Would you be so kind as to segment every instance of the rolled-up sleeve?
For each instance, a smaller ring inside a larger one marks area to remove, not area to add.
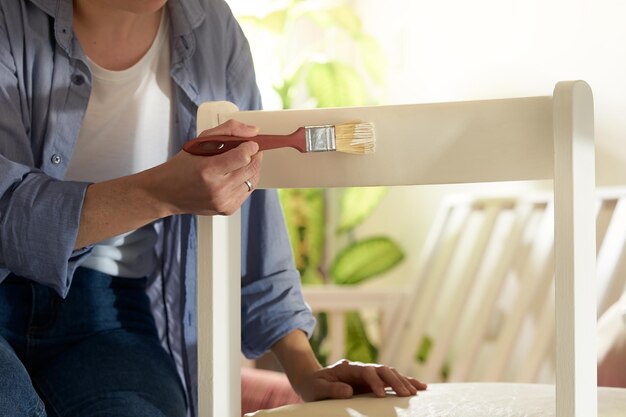
[[[67,294],[74,271],[89,251],[89,248],[74,251],[84,194],[88,184],[77,182],[66,182],[53,179],[46,175],[0,158],[0,169],[3,173],[0,185],[0,266],[13,273],[31,279],[54,289],[63,297]]]
[[[295,268],[293,257],[276,190],[256,190],[242,207],[242,348],[245,355],[250,358],[258,357],[279,340],[293,330],[300,329],[304,331],[310,336],[315,326],[315,320],[302,295],[299,273]]]

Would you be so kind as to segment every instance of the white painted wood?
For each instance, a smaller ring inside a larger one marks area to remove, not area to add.
[[[540,384],[490,383],[452,383],[438,384],[429,384],[429,389],[411,397],[399,397],[392,395],[382,398],[359,396],[346,400],[329,400],[311,403],[293,405],[247,415],[246,417],[461,417],[556,417],[554,409],[555,398],[553,385]],[[598,388],[599,406],[599,417],[623,417],[626,409],[626,389]]]
[[[221,216],[198,216],[198,280],[197,284],[198,328],[198,417],[227,416],[241,416],[240,376],[239,378],[241,342],[240,335],[240,304],[241,250],[240,212],[227,217]],[[216,113],[202,113],[198,119],[198,131],[219,125]],[[219,109],[232,111],[234,105],[224,102]]]
[[[396,300],[399,296],[397,290],[388,288],[356,287],[351,287],[332,285],[326,285],[324,286],[312,286],[304,287],[303,291],[306,301],[314,311],[340,311],[355,310],[363,308],[383,309]]]
[[[197,324],[198,344],[197,348],[198,362],[198,393],[205,393],[205,395],[198,395],[198,416],[211,416],[213,412],[213,406],[217,398],[213,389],[214,374],[212,365],[214,356],[213,317],[212,304],[205,301],[213,299],[213,256],[212,252],[213,242],[213,226],[211,217],[198,217],[198,253],[203,255],[198,260],[197,303],[198,301]]]
[[[299,126],[326,123],[334,124],[355,119],[374,122],[377,135],[377,153],[359,157],[335,152],[302,155],[290,149],[266,152],[260,188],[360,186],[365,185],[399,185],[540,179],[554,178],[557,223],[555,233],[556,248],[557,384],[557,417],[596,417],[595,370],[595,297],[591,297],[595,272],[595,236],[593,214],[594,166],[593,133],[593,108],[590,88],[583,82],[557,83],[553,97],[540,97],[455,103],[263,112],[237,112],[234,108],[224,111],[224,103],[200,108],[200,118],[221,122],[231,118],[259,126],[263,133],[290,133]],[[214,346],[212,362],[220,361],[222,355]],[[206,313],[199,317],[199,327],[208,326]],[[421,316],[409,328],[422,328]],[[445,268],[435,264],[435,275],[440,276]],[[230,349],[238,351],[239,344],[229,339]],[[228,293],[239,298],[238,290],[231,286]],[[231,392],[226,397],[228,404],[237,395]],[[432,296],[436,295],[437,283],[431,283]],[[201,384],[210,384],[218,381],[202,379]],[[230,331],[239,337],[239,326]],[[221,415],[237,416],[229,410]],[[233,384],[229,390],[239,392]],[[445,246],[441,259],[446,259]],[[214,338],[214,345],[223,342]],[[219,298],[218,303],[230,303]],[[207,234],[206,227],[200,233]]]
[[[410,281],[410,286],[406,292],[407,299],[398,306],[397,310],[392,319],[385,345],[385,349],[381,350],[380,356],[382,363],[394,363],[399,356],[398,350],[403,343],[403,338],[406,330],[405,326],[413,310],[413,305],[417,303],[421,298],[428,280],[421,277],[428,277],[431,269],[433,260],[443,237],[452,213],[451,207],[453,203],[450,202],[444,205],[444,209],[439,211],[435,219],[431,230],[428,235],[418,262],[418,270],[417,277]]]
[[[512,261],[519,251],[523,233],[532,213],[532,206],[528,204],[520,204],[515,208],[514,220],[498,262],[487,278],[488,283],[478,310],[473,320],[472,330],[465,335],[463,348],[457,355],[450,378],[451,381],[467,381],[476,358],[481,344],[484,340],[496,302],[501,292]]]
[[[346,322],[344,312],[329,312],[329,339],[331,343],[331,347],[329,355],[329,363],[334,363],[345,357],[345,351],[346,343],[345,345]]]
[[[374,123],[377,137],[376,153],[369,155],[352,155],[339,152],[325,152],[301,154],[291,148],[265,152],[260,188],[330,187],[384,185],[404,185],[442,183],[460,183],[501,180],[544,179],[552,178],[553,160],[551,110],[551,97],[526,98],[434,104],[397,105],[348,108],[220,113],[220,122],[230,118],[258,126],[262,133],[287,134],[301,126],[330,123],[335,124],[356,119]]]
[[[240,380],[239,375],[241,351],[240,328],[240,289],[241,263],[240,214],[238,212],[228,217],[218,216],[209,217],[203,216],[198,217],[198,345],[198,376],[199,380],[198,403],[198,416],[235,416],[241,414]]]
[[[515,380],[517,382],[531,383],[536,381],[541,367],[546,360],[552,357],[549,350],[553,350],[555,337],[555,324],[554,317],[555,313],[554,298],[555,300],[554,286],[552,285],[550,290],[546,295],[543,308],[533,341],[523,366],[519,368]]]
[[[456,263],[459,267],[458,273],[460,276],[453,290],[454,294],[451,302],[446,309],[447,319],[444,326],[439,326],[437,334],[433,335],[434,343],[433,349],[424,368],[419,375],[426,381],[432,381],[436,379],[445,362],[448,358],[448,352],[453,341],[453,337],[457,332],[463,315],[463,311],[468,303],[472,288],[476,281],[476,276],[494,228],[497,218],[501,211],[500,205],[495,203],[484,207],[480,227],[476,236],[471,236],[470,248],[466,258],[460,262]]]
[[[598,199],[597,203],[596,222],[596,241],[599,248],[604,240],[609,227],[610,223],[616,204],[616,199],[604,199],[597,195]],[[597,252],[598,256],[600,252],[599,249]]]
[[[554,137],[555,252],[556,312],[556,395],[557,417],[596,417],[597,413],[596,326],[595,267],[595,171],[593,105],[591,89],[585,82],[563,82],[556,85],[554,92],[554,113],[553,117]]]
[[[549,280],[554,271],[548,266],[553,265],[547,261],[553,256],[552,248],[553,244],[552,240],[554,220],[552,208],[548,208],[544,212],[536,235],[533,240],[530,253],[519,278],[519,290],[514,303],[506,318],[495,349],[499,355],[495,355],[483,377],[483,381],[495,381],[502,380],[509,362],[509,358],[515,347],[523,322],[526,317],[530,307],[541,288],[543,283]]]
[[[621,292],[618,290],[624,286],[624,281],[614,276],[619,263],[622,259],[624,248],[626,241],[626,199],[619,199],[616,204],[609,222],[606,234],[599,249],[597,263],[598,261],[597,277],[598,289],[597,293],[598,311],[598,318],[615,302],[619,299]]]
[[[424,269],[423,274],[419,274],[419,279],[424,281],[423,292],[417,303],[409,303],[408,314],[403,322],[405,327],[402,331],[404,335],[402,342],[396,351],[395,363],[400,370],[408,374],[421,375],[418,366],[413,359],[417,348],[420,344],[428,326],[445,280],[449,273],[449,268],[460,239],[467,224],[467,218],[470,212],[470,207],[466,205],[457,208],[451,215],[451,219],[445,230],[434,257],[432,268]],[[436,340],[437,334],[432,337]]]

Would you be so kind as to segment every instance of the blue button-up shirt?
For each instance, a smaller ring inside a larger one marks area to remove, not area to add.
[[[92,77],[83,51],[72,30],[72,0],[14,0],[0,2],[0,282],[11,272],[55,289],[63,297],[70,288],[74,271],[89,254],[91,247],[74,250],[83,200],[88,183],[63,181],[78,135],[90,95]],[[199,104],[205,101],[229,100],[242,109],[257,109],[261,105],[248,44],[224,0],[169,0],[167,4],[171,20],[171,74],[178,146],[196,135],[196,114]],[[258,356],[296,327],[311,333],[315,321],[303,300],[278,200],[275,191],[255,191],[242,208],[242,348],[248,357]],[[179,215],[165,218],[158,224],[163,238],[158,249],[162,262],[151,282],[153,309],[164,345],[173,355],[188,389],[191,415],[197,402],[196,369],[196,227],[194,215]]]

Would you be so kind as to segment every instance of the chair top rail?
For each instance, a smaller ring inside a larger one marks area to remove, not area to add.
[[[461,183],[548,179],[553,178],[553,118],[552,96],[462,102],[276,111],[238,111],[227,103],[205,103],[199,112],[199,119],[212,120],[221,123],[231,119],[258,126],[261,133],[289,134],[301,126],[339,123],[356,120],[374,122],[376,134],[376,153],[368,155],[354,155],[338,152],[323,152],[302,154],[293,149],[282,149],[265,152],[260,188],[294,188]]]

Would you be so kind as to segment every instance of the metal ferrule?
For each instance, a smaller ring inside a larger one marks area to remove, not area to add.
[[[305,128],[306,136],[306,148],[307,152],[313,152],[336,151],[335,132],[334,125],[321,125],[319,126],[308,126]]]

